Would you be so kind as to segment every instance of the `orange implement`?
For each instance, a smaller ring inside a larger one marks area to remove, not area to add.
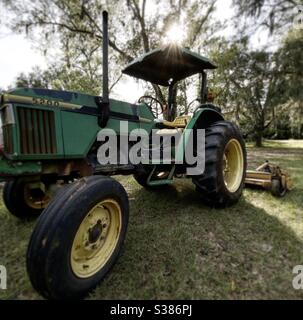
[[[248,186],[258,186],[270,191],[274,196],[281,197],[285,195],[287,191],[291,190],[293,187],[293,183],[288,172],[282,169],[278,166],[272,164],[267,161],[255,170],[247,170],[246,173],[245,184]]]

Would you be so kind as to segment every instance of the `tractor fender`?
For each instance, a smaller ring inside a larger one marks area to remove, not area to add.
[[[197,129],[204,129],[211,125],[211,124],[215,122],[224,120],[223,115],[219,112],[212,108],[201,108],[196,111],[191,119],[187,125],[183,133],[179,144],[177,148],[176,153],[175,159],[176,163],[183,163],[185,151],[189,141],[191,131]]]

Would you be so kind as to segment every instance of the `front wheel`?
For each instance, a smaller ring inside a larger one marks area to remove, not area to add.
[[[38,182],[34,184],[38,185],[35,187],[31,186],[31,183],[22,178],[18,178],[6,182],[3,189],[3,200],[5,205],[9,212],[20,219],[24,219],[34,217],[36,217],[41,214],[41,213],[48,204],[51,198],[49,194],[43,191],[39,186],[42,183]]]
[[[123,187],[114,178],[93,176],[80,179],[69,186],[64,193],[58,194],[41,216],[34,230],[29,244],[27,256],[27,269],[33,287],[46,298],[53,299],[70,299],[81,298],[98,285],[115,263],[120,253],[127,229],[129,210],[128,197]]]
[[[246,153],[245,144],[239,129],[233,123],[226,121],[220,121],[214,123],[206,129],[205,136],[205,170],[203,174],[192,178],[198,192],[200,192],[203,200],[209,205],[219,207],[225,207],[236,203],[239,199],[243,191],[246,168]]]

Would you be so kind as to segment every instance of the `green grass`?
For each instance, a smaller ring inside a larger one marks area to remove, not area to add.
[[[303,147],[303,140],[296,140],[292,139],[286,140],[270,140],[264,139],[262,143],[263,143],[263,147],[270,148],[297,148],[302,149]],[[247,147],[250,148],[254,146],[254,144],[253,142],[249,142],[248,144],[247,142]]]
[[[291,173],[296,187],[282,199],[275,198],[267,191],[246,189],[239,203],[231,208],[218,210],[207,207],[202,204],[190,181],[184,180],[178,181],[165,192],[150,192],[143,189],[130,177],[119,178],[128,191],[131,208],[129,227],[122,255],[113,270],[98,288],[90,295],[89,299],[248,299],[303,299],[303,291],[297,291],[292,288],[293,266],[303,263],[303,145],[298,142],[287,144],[280,142],[272,142],[265,148],[248,148],[249,167],[253,168],[267,159],[280,165]],[[39,299],[38,295],[32,288],[25,271],[25,255],[28,241],[35,222],[21,222],[10,215],[2,205],[0,209],[0,264],[6,265],[8,272],[8,290],[0,292],[0,299]]]

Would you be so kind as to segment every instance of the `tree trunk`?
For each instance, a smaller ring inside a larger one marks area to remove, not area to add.
[[[302,136],[303,131],[302,133],[303,121],[303,103],[301,102],[299,102],[299,121],[298,130],[299,128],[298,133],[298,138],[301,139],[302,139],[303,135]]]
[[[274,137],[277,137],[278,135],[278,123],[276,115],[275,105],[272,109],[273,126],[274,128]]]
[[[255,139],[255,146],[258,147],[262,147],[262,135],[263,137],[262,131],[257,130],[259,131],[256,132]]]

